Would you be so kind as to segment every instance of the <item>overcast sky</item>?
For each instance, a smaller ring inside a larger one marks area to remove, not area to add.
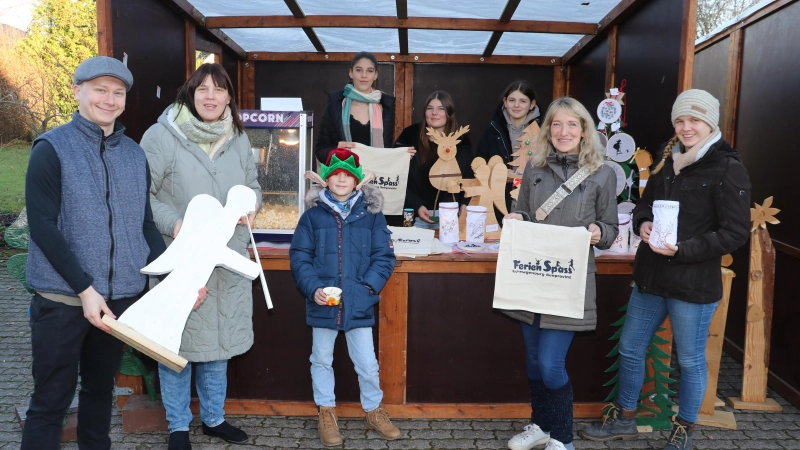
[[[7,24],[26,31],[31,20],[31,10],[35,0],[0,0],[0,23]]]

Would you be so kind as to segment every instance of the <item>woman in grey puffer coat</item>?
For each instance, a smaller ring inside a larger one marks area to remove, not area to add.
[[[258,201],[249,217],[241,220],[227,246],[245,256],[250,235],[244,220],[251,220],[260,207],[261,193],[250,143],[238,114],[232,83],[223,68],[217,64],[202,64],[179,91],[177,100],[144,135],[141,145],[145,150],[152,178],[150,197],[155,221],[168,246],[178,234],[189,202],[198,194],[211,195],[224,205],[229,189],[237,185],[246,185],[254,190]],[[245,432],[227,423],[224,418],[224,406],[227,384],[227,360],[248,350],[253,345],[252,314],[252,285],[249,279],[222,267],[217,267],[208,280],[205,302],[196,304],[186,323],[179,354],[194,364],[203,433],[237,443],[245,442],[248,438]],[[169,450],[191,449],[188,430],[192,417],[189,407],[192,363],[179,374],[159,363],[161,391],[170,431]]]
[[[600,249],[610,248],[618,233],[616,194],[616,176],[613,170],[606,166],[603,159],[604,150],[600,144],[593,120],[584,107],[575,99],[564,97],[554,101],[548,109],[537,142],[538,151],[525,169],[515,212],[506,216],[506,220],[515,219],[569,227],[585,227],[592,233],[591,244]],[[587,274],[583,320],[531,313],[526,311],[502,311],[511,317],[520,320],[525,346],[532,410],[531,424],[509,441],[508,445],[511,450],[525,450],[547,442],[547,450],[573,449],[572,439],[573,405],[572,387],[565,369],[566,356],[576,331],[594,330],[596,323],[596,305],[594,252],[590,248]],[[588,167],[590,175],[583,181],[541,221],[536,220],[536,212],[555,191],[579,170]]]

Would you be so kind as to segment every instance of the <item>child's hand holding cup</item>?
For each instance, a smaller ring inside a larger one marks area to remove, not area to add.
[[[328,306],[338,306],[340,303],[342,290],[337,287],[327,287],[323,289],[323,293],[325,294],[326,300],[325,304]]]

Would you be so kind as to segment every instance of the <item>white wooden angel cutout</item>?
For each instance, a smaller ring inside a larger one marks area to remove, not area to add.
[[[189,203],[179,235],[160,257],[142,269],[142,273],[150,275],[171,274],[135,303],[116,320],[104,315],[103,321],[113,330],[111,334],[180,373],[187,361],[178,355],[185,324],[197,299],[198,290],[205,286],[215,267],[222,266],[251,280],[261,276],[262,286],[268,307],[272,306],[260,264],[226,246],[233,235],[239,219],[252,212],[256,203],[256,195],[253,190],[245,186],[238,185],[230,188],[224,208],[213,196],[202,194],[194,197]]]

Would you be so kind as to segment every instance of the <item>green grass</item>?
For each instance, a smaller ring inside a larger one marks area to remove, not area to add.
[[[30,144],[26,143],[15,143],[11,145],[0,147],[0,213],[11,213],[18,214],[25,205],[25,178],[30,152]]]

